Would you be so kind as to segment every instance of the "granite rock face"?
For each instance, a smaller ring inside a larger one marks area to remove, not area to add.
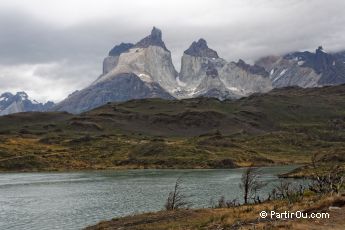
[[[133,48],[117,57],[110,57],[115,61],[111,64],[111,68],[105,68],[106,70],[93,84],[103,81],[110,80],[114,78],[118,75],[124,73],[134,73],[144,81],[149,82],[157,82],[163,88],[169,92],[172,92],[176,87],[176,79],[177,73],[172,63],[171,54],[160,46],[150,46],[146,48]]]
[[[86,111],[102,105],[108,102],[117,102],[135,99],[158,97],[168,99],[174,99],[173,92],[177,86],[176,77],[177,73],[173,65],[170,52],[166,47],[162,39],[162,32],[158,29],[154,27],[149,35],[135,44],[127,43],[122,43],[116,46],[109,52],[109,56],[104,59],[103,66],[103,72],[101,76],[88,87],[71,95],[55,107],[54,110],[71,112],[72,113],[78,113]]]
[[[179,92],[179,97],[184,98],[201,96],[216,97],[220,99],[233,98],[237,98],[249,95],[255,92],[266,92],[272,89],[271,83],[267,73],[264,68],[257,66],[252,66],[241,60],[237,63],[232,62],[228,62],[218,56],[217,52],[209,48],[205,40],[201,39],[197,42],[193,42],[191,46],[184,52],[181,63],[181,70],[178,79],[180,91]]]
[[[42,112],[50,110],[54,105],[54,103],[50,101],[44,104],[38,102],[34,100],[31,100],[25,92],[17,92],[14,96],[12,93],[6,92],[8,93],[3,93],[0,97],[0,116],[9,114],[22,112],[37,111]]]
[[[116,45],[112,50],[110,50],[108,57],[105,58],[103,62],[103,74],[105,74],[107,73],[117,65],[119,57],[122,53],[125,53],[129,51],[134,45],[135,44],[129,43],[121,43],[120,45]]]

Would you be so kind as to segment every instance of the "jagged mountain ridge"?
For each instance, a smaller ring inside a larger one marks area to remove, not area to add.
[[[14,96],[12,93],[6,92],[7,93],[3,93],[0,97],[0,116],[15,113],[23,112],[38,111],[42,112],[50,110],[54,105],[54,103],[50,101],[46,103],[40,103],[35,100],[30,99],[28,95],[24,92],[17,92]]]
[[[102,105],[111,101],[124,101],[132,99],[157,97],[167,99],[171,99],[175,98],[179,99],[203,96],[215,96],[221,99],[232,98],[237,98],[249,95],[255,92],[266,92],[272,89],[268,74],[263,71],[254,72],[248,71],[248,66],[232,62],[228,63],[223,59],[218,56],[217,52],[211,49],[207,46],[207,42],[203,39],[193,43],[184,53],[182,60],[182,65],[180,73],[177,72],[172,62],[171,54],[162,39],[162,32],[158,29],[154,27],[149,35],[135,44],[129,43],[122,43],[111,49],[108,55],[104,60],[103,65],[103,72],[97,80],[93,82],[90,86],[80,91],[74,93],[57,105],[54,109],[58,111],[66,111],[74,113],[80,113]],[[145,93],[140,92],[136,86],[141,85]],[[123,95],[119,94],[122,89],[127,89]],[[123,80],[119,80],[116,78],[127,79],[127,81]]]
[[[328,85],[336,85],[345,83],[345,52],[333,53],[326,53],[321,46],[313,53],[308,51],[300,52],[295,52],[282,56],[270,56],[259,59],[255,64],[262,67],[268,72],[274,88],[278,88],[290,86],[311,87],[316,87]]]
[[[345,83],[345,53],[327,54],[319,47],[315,53],[307,52],[296,52],[281,56],[270,56],[259,59],[254,65],[250,65],[241,60],[237,62],[228,62],[220,57],[216,51],[208,47],[206,40],[202,39],[193,42],[189,48],[183,52],[180,72],[176,71],[172,61],[171,54],[162,39],[162,32],[154,26],[150,34],[136,43],[122,43],[113,47],[103,62],[103,72],[91,85],[84,89],[76,92],[54,107],[54,110],[75,113],[80,113],[102,105],[108,102],[120,102],[135,99],[156,97],[166,99],[180,99],[198,97],[216,97],[220,99],[234,99],[247,96],[257,92],[264,93],[276,88],[291,86],[310,87],[315,87]]]

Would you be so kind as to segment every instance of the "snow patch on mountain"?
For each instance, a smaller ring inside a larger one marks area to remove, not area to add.
[[[279,76],[282,76],[286,73],[287,69],[284,69],[280,72]]]
[[[181,81],[179,76],[177,76],[176,80],[178,85],[182,87],[186,87],[188,85],[186,83]]]
[[[143,81],[146,82],[152,82],[152,80],[151,76],[150,76],[147,74],[142,73],[138,74],[139,78]]]

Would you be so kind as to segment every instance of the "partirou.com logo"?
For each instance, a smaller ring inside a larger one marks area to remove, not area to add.
[[[277,219],[291,219],[295,218],[300,219],[298,218],[307,219],[326,219],[330,217],[329,213],[305,213],[301,211],[290,212],[290,211],[279,212],[273,211],[261,211],[259,214],[261,218],[266,219],[264,218]]]

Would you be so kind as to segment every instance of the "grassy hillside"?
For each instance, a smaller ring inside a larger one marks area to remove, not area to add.
[[[255,95],[235,101],[220,101],[216,99],[201,98],[182,100],[169,100],[155,99],[135,100],[123,103],[110,103],[94,110],[78,115],[63,113],[23,113],[0,117],[0,170],[23,170],[27,171],[42,170],[96,169],[115,168],[220,168],[242,166],[251,164],[260,165],[296,163],[308,163],[312,154],[319,153],[328,161],[344,162],[345,142],[345,85],[308,89],[292,88],[276,89],[267,94]]]

